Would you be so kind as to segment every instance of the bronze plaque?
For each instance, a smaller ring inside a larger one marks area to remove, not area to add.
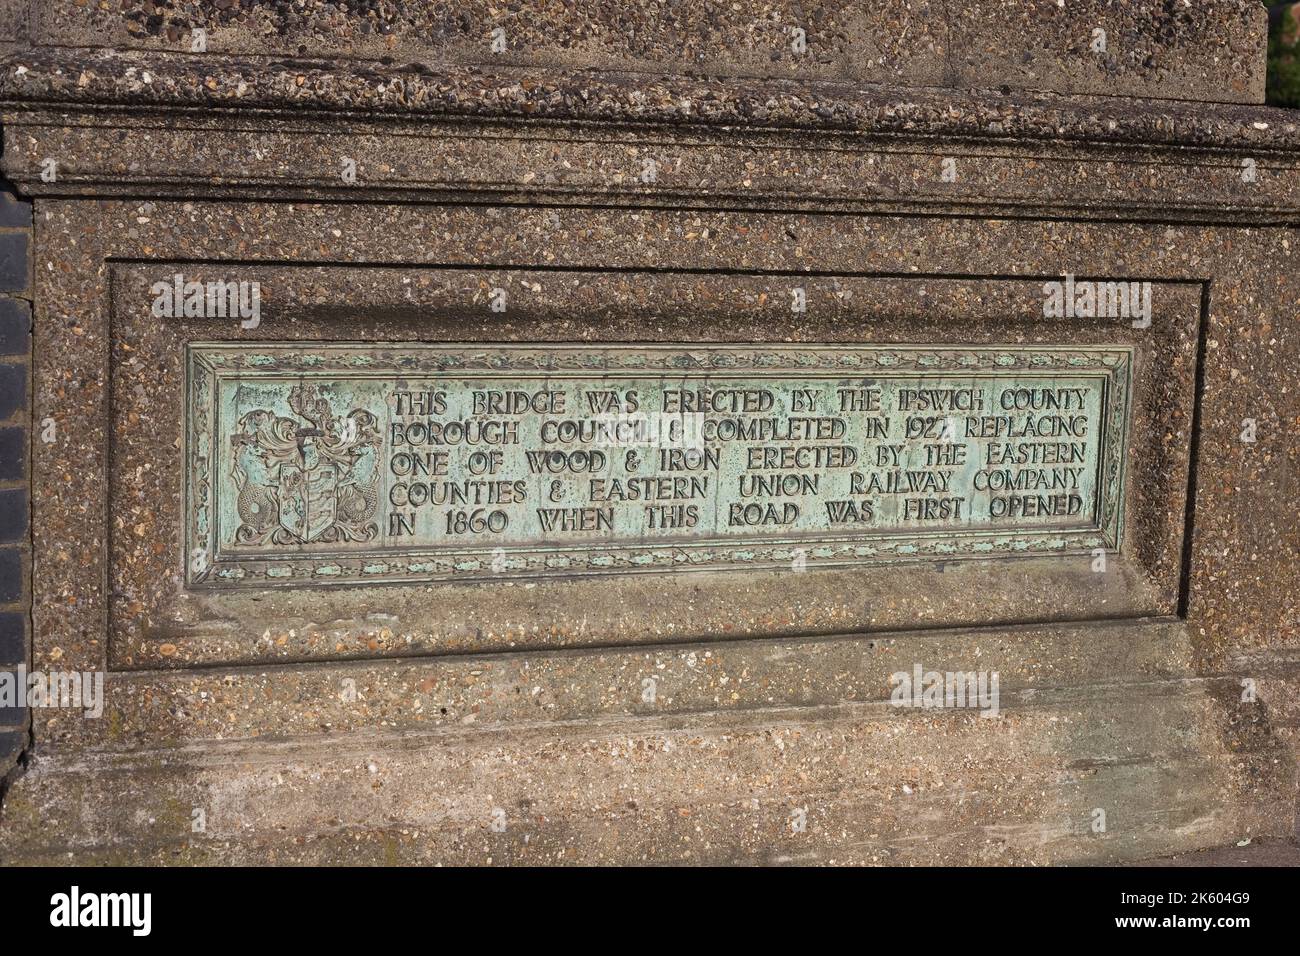
[[[532,345],[258,343],[189,344],[186,391],[186,582],[192,587],[299,586],[723,568],[803,567],[1117,549],[1120,543],[1131,352],[1125,348],[1064,347]]]

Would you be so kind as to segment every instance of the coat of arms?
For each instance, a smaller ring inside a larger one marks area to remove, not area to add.
[[[374,518],[378,502],[379,469],[376,464],[381,440],[376,416],[363,409],[354,409],[339,419],[314,383],[291,387],[286,402],[298,419],[282,416],[268,409],[253,409],[239,419],[236,433],[231,436],[232,472],[237,491],[236,505],[240,521],[234,540],[240,544],[294,544],[373,540],[379,533]]]

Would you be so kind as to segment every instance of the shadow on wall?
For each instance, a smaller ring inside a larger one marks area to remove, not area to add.
[[[1269,29],[1267,95],[1266,101],[1270,105],[1294,108],[1300,108],[1300,3],[1293,0],[1264,0],[1269,9]]]

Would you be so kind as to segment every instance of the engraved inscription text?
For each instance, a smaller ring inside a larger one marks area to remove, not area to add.
[[[218,343],[190,345],[187,390],[187,581],[191,586],[316,584],[485,578],[495,576],[854,563],[1114,549],[1119,545],[1130,356],[1128,349],[868,346],[651,346]]]

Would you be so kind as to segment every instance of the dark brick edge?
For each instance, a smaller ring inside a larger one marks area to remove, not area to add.
[[[0,177],[0,306],[0,510],[0,637],[0,670],[13,671],[20,664],[31,663],[31,568],[32,546],[30,526],[32,314],[33,300],[33,223],[31,202],[9,181]],[[0,809],[10,785],[25,771],[34,744],[30,716],[25,708],[0,708]]]

